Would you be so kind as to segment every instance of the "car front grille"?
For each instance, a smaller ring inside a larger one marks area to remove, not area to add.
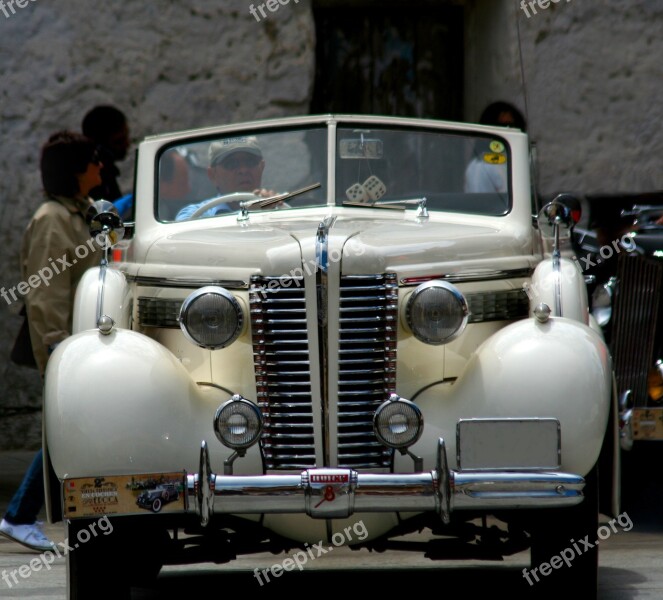
[[[398,288],[395,274],[350,276],[342,277],[340,291],[340,321],[338,375],[338,466],[357,468],[366,467],[389,467],[394,452],[378,442],[373,431],[373,416],[376,409],[395,391],[398,302]]]
[[[526,317],[529,313],[529,299],[526,293],[522,288],[517,290],[508,290],[487,292],[469,293],[466,296],[470,312],[468,323],[474,323],[491,321],[520,319]]]
[[[258,406],[262,410],[264,426],[261,444],[265,469],[289,469],[314,467],[316,463],[315,453],[309,343],[307,330],[305,293],[302,279],[259,276],[252,278],[250,293],[250,306]]]
[[[612,326],[610,341],[616,380],[619,393],[630,390],[636,406],[646,406],[648,402],[647,377],[656,359],[657,346],[662,341],[657,339],[657,334],[659,318],[661,286],[663,279],[663,261],[635,255],[621,255],[618,264],[618,286],[613,305]]]
[[[311,359],[319,354],[309,344],[306,317],[307,312],[303,279],[256,276],[251,281],[250,297],[254,360],[259,405],[265,423],[261,443],[265,468],[269,470],[305,468],[316,466],[314,439],[314,409],[314,396],[311,381]],[[338,383],[337,423],[336,440],[337,455],[333,466],[359,468],[390,467],[394,451],[382,446],[374,436],[372,422],[374,411],[395,389],[398,300],[397,280],[395,274],[342,276],[340,286],[338,359],[320,367],[335,372]]]
[[[157,298],[140,296],[138,299],[138,319],[141,325],[147,327],[179,328],[179,315],[182,304],[182,299],[177,299]]]

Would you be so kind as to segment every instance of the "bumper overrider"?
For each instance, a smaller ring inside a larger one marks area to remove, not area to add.
[[[583,500],[584,478],[576,474],[555,471],[513,470],[484,470],[458,471],[449,469],[444,441],[441,437],[438,441],[436,469],[428,472],[402,473],[362,473],[346,468],[311,468],[296,474],[274,474],[253,476],[218,475],[211,472],[209,454],[206,442],[201,444],[199,473],[187,475],[187,510],[200,516],[201,524],[206,525],[214,514],[255,514],[298,513],[321,519],[346,518],[355,513],[388,512],[437,512],[444,523],[448,523],[453,510],[491,510],[562,507],[576,505]]]

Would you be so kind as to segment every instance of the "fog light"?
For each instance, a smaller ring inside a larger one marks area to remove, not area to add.
[[[260,411],[256,405],[239,395],[235,395],[218,408],[214,418],[214,428],[217,438],[226,446],[233,449],[244,449],[253,445],[259,438],[262,428],[262,419]]]
[[[389,399],[376,410],[374,417],[374,431],[379,441],[386,446],[394,448],[405,448],[414,444],[420,437],[423,431],[423,419],[422,414],[418,406],[410,401],[400,397],[396,394],[392,394]]]

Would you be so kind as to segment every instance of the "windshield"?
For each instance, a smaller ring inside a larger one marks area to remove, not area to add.
[[[371,208],[409,208],[425,199],[427,209],[490,215],[505,215],[510,209],[509,149],[505,140],[498,137],[402,128],[339,127],[336,136],[334,187],[335,205]],[[328,204],[327,128],[322,127],[280,131],[253,132],[169,145],[158,156],[157,218],[162,221],[179,221],[220,216],[246,211],[280,209],[287,210]]]
[[[509,191],[508,146],[504,140],[496,137],[483,137],[449,133],[396,129],[339,129],[337,137],[337,154],[336,191],[344,204],[393,207],[398,207],[398,200],[417,200],[425,198],[428,210],[441,210],[493,215],[505,215],[510,208]]]

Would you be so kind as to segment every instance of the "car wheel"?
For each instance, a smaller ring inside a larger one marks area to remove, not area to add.
[[[103,595],[118,600],[130,600],[130,584],[121,560],[123,550],[112,534],[88,538],[95,520],[83,520],[71,521],[65,525],[66,543],[70,548],[66,552],[67,600],[85,600]]]
[[[152,503],[151,505],[151,509],[154,513],[158,513],[161,510],[162,506],[162,499],[160,498],[155,498]]]
[[[598,545],[597,536],[599,512],[598,503],[598,477],[597,466],[587,476],[584,491],[584,500],[578,505],[570,508],[536,512],[536,520],[531,527],[531,567],[523,575],[536,597],[563,597],[572,589],[574,596],[589,600],[596,599],[598,591]]]
[[[103,516],[112,527],[106,526],[102,531],[95,519],[89,519],[70,522],[66,530],[66,537],[71,548],[66,557],[67,587],[67,600],[88,600],[92,598],[106,597],[115,600],[130,600],[132,586],[149,589],[154,583],[170,551],[172,541],[168,533],[164,528],[152,523],[146,523],[142,518],[136,519],[126,518],[111,520]]]

